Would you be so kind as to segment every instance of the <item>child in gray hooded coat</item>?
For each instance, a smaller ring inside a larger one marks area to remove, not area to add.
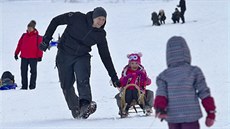
[[[203,106],[207,113],[206,122],[206,126],[210,127],[214,124],[215,116],[215,111],[216,107],[215,106],[213,97],[211,97],[210,89],[207,86],[204,75],[199,67],[191,65],[191,58],[190,51],[184,38],[178,36],[174,36],[168,40],[166,53],[167,57],[167,64],[168,68],[161,73],[157,78],[156,83],[157,81],[157,87],[156,96],[154,104],[154,107],[156,111],[156,117],[161,119],[165,119],[168,123],[169,129],[199,129],[200,127],[198,120],[202,117],[202,114],[198,98],[200,98]]]

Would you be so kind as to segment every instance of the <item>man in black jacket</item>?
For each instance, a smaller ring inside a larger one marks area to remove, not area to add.
[[[181,9],[181,13],[180,11],[182,22],[182,24],[185,23],[184,12],[185,14],[186,8],[186,4],[185,0],[180,0],[178,7],[182,8]]]
[[[68,106],[71,111],[74,118],[83,118],[85,119],[96,110],[96,103],[92,101],[91,91],[90,86],[90,75],[91,71],[90,60],[91,57],[89,53],[93,45],[97,44],[98,51],[102,61],[110,76],[114,86],[119,88],[120,83],[111,58],[106,38],[106,33],[104,29],[107,13],[102,7],[98,7],[91,11],[86,14],[79,12],[71,12],[63,14],[53,18],[49,25],[43,38],[43,42],[39,47],[41,50],[46,51],[48,47],[53,34],[56,29],[58,25],[67,25],[66,29],[61,37],[60,42],[58,45],[58,50],[56,58],[56,63],[58,70],[61,87],[66,100]],[[79,98],[76,94],[73,85],[76,80]]]

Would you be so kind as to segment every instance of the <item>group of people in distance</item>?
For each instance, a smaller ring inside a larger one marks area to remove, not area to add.
[[[185,0],[180,0],[179,5],[176,6],[179,7],[180,7],[181,11],[180,12],[178,8],[174,8],[176,9],[175,10],[172,14],[172,17],[171,18],[174,24],[177,23],[181,22],[180,21],[181,18],[182,24],[185,23],[184,12],[185,14],[186,9],[186,5]],[[152,26],[158,26],[162,24],[165,24],[166,17],[165,15],[165,11],[162,9],[161,9],[158,14],[154,11],[151,16],[152,24]]]

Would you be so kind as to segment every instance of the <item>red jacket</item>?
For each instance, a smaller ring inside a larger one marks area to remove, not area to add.
[[[144,91],[146,86],[151,84],[151,79],[147,77],[147,74],[143,66],[139,66],[138,70],[131,70],[131,69],[128,65],[123,69],[122,73],[122,77],[120,78],[121,86],[123,87],[127,85],[128,84],[135,84],[141,87],[141,88],[145,88],[143,89]],[[133,90],[134,88],[135,87],[130,87],[127,89]]]
[[[15,55],[19,55],[17,54],[21,53],[20,56],[22,58],[42,58],[43,53],[38,47],[39,45],[42,41],[42,37],[40,36],[39,35],[37,30],[35,29],[34,31],[30,32],[27,31],[27,33],[23,33],[23,34],[18,42],[18,43],[17,47],[15,51]]]

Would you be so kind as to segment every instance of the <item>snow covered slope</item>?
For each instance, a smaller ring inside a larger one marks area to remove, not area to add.
[[[175,0],[169,2],[155,1],[116,3],[97,2],[89,3],[66,3],[58,2],[54,3],[48,2],[8,2],[0,3],[0,73],[9,69],[15,75],[16,81],[20,87],[20,61],[15,61],[13,57],[17,42],[23,32],[25,32],[28,22],[32,19],[37,20],[37,28],[42,36],[43,35],[50,21],[54,16],[71,11],[78,11],[87,12],[98,6],[102,6],[107,10],[108,16],[106,28],[108,41],[114,64],[119,76],[123,67],[127,64],[126,54],[133,52],[143,52],[142,63],[145,67],[149,76],[152,80],[152,84],[149,88],[155,92],[156,88],[155,79],[158,74],[166,68],[166,59],[165,54],[167,41],[171,36],[176,35],[182,36],[186,39],[191,50],[192,58],[192,64],[201,67],[206,77],[207,82],[216,101],[217,111],[217,118],[213,129],[229,129],[230,125],[230,115],[229,60],[229,56],[228,52],[229,48],[229,13],[229,4],[228,0],[187,0],[187,10],[185,14],[186,24],[172,24],[171,15],[177,5],[179,0]],[[13,90],[9,91],[0,91],[0,129],[40,129],[45,128],[54,129],[58,128],[63,129],[75,128],[80,129],[112,128],[121,129],[133,128],[148,129],[167,129],[167,122],[161,122],[153,116],[149,117],[137,117],[125,119],[118,119],[118,109],[114,97],[118,90],[109,85],[110,80],[97,52],[97,48],[93,46],[92,56],[92,64],[91,87],[94,99],[98,105],[98,110],[86,120],[77,120],[73,119],[64,99],[58,80],[57,71],[55,64],[56,47],[45,53],[42,62],[38,64],[38,70],[37,89],[30,91]],[[153,11],[158,11],[163,8],[166,13],[166,24],[161,26],[151,26],[150,16]],[[206,115],[203,111],[204,116],[200,121],[201,129],[208,129],[204,123]],[[65,26],[61,26],[56,31],[53,37],[57,39],[58,33],[62,33]]]

